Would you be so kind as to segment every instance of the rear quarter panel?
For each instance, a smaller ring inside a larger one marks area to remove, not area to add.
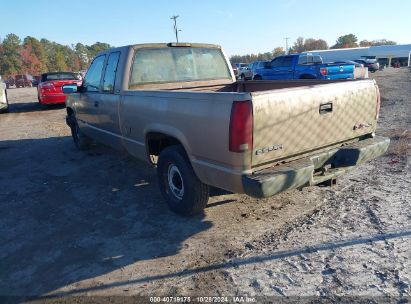
[[[122,97],[120,109],[120,123],[124,146],[132,155],[147,161],[147,153],[146,138],[149,133],[160,133],[174,137],[182,144],[190,160],[197,175],[203,182],[229,190],[240,191],[241,188],[235,189],[230,187],[230,183],[227,179],[233,174],[238,175],[238,179],[235,183],[240,182],[241,173],[250,168],[251,158],[251,151],[247,153],[233,153],[228,151],[230,117],[233,100],[243,100],[251,97],[246,93],[220,93],[153,91],[127,91]],[[227,178],[222,178],[226,172]]]

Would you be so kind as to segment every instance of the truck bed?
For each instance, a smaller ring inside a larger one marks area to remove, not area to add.
[[[322,85],[330,83],[353,81],[354,80],[330,80],[326,81],[322,80],[310,80],[288,80],[266,81],[238,81],[234,83],[228,84],[214,84],[193,85],[189,83],[185,84],[177,84],[179,85],[168,84],[162,89],[169,91],[188,91],[221,92],[235,92],[239,93],[248,92],[254,92],[272,90],[277,90],[287,88],[292,88],[296,87],[309,86]]]
[[[253,104],[253,147],[251,163],[252,167],[262,166],[307,153],[311,151],[316,151],[337,144],[342,144],[348,141],[374,132],[376,127],[376,103],[377,95],[376,88],[372,80],[335,80],[331,81],[315,80],[285,80],[281,81],[240,81],[229,84],[216,85],[184,86],[177,88],[167,88],[168,91],[239,93],[246,94]]]

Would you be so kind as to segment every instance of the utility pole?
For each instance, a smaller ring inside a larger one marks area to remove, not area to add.
[[[289,52],[288,45],[288,40],[291,38],[288,37],[283,38],[285,39],[286,43],[286,51],[285,49],[287,56]]]
[[[177,19],[179,16],[177,15],[175,15],[170,18],[170,19],[174,20],[174,29],[177,43],[179,42],[178,37],[178,32],[181,30],[178,30],[177,25]]]

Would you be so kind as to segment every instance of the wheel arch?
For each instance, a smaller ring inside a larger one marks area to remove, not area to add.
[[[75,111],[70,107],[66,107],[66,111],[68,116],[75,115]]]
[[[316,79],[316,77],[314,75],[305,73],[305,74],[300,75],[299,79]]]
[[[166,148],[170,146],[177,145],[181,146],[184,151],[186,157],[189,162],[188,152],[189,153],[187,146],[187,142],[183,136],[158,130],[153,130],[145,133],[145,141],[147,158],[151,164],[156,165],[158,157],[162,151]]]

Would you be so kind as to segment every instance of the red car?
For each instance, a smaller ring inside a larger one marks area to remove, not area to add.
[[[65,103],[66,99],[66,95],[62,91],[62,86],[68,84],[77,84],[77,86],[80,86],[82,82],[75,73],[67,72],[55,72],[51,73],[46,73],[41,75],[40,83],[38,85],[38,99],[40,104],[56,104]]]

